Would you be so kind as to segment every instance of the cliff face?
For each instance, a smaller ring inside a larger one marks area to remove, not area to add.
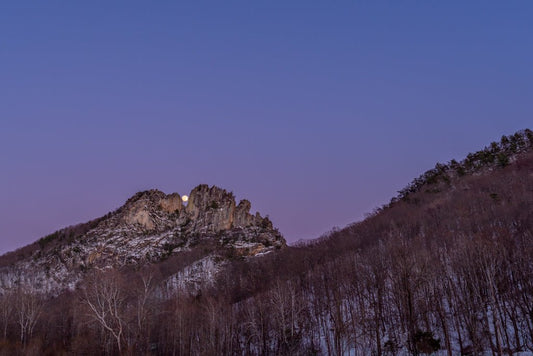
[[[182,227],[186,225],[189,232],[211,234],[233,229],[244,229],[252,227],[261,227],[265,229],[274,231],[272,224],[268,218],[263,218],[258,212],[254,215],[250,214],[251,204],[248,200],[241,200],[237,206],[233,193],[215,186],[199,185],[191,191],[188,202],[184,205],[181,196],[177,193],[166,195],[161,191],[155,190],[140,192],[128,200],[115,216],[101,224],[106,228],[117,228],[121,226],[129,226],[135,230],[142,230],[156,232],[160,232],[176,227]]]
[[[235,210],[236,204],[233,194],[214,186],[210,188],[206,185],[200,185],[195,188],[191,192],[187,206],[185,209],[186,216],[192,220],[195,228],[208,232],[217,232],[223,230],[227,230],[232,228],[235,215]]]
[[[185,216],[193,221],[195,226],[199,229],[211,232],[217,232],[234,228],[246,228],[256,226],[261,226],[273,230],[272,225],[268,218],[263,218],[257,213],[255,216],[250,214],[251,205],[248,200],[241,200],[237,206],[233,194],[214,186],[209,188],[207,185],[198,185],[191,193],[187,207],[185,209]]]
[[[190,192],[188,203],[184,204],[179,193],[167,194],[157,190],[151,190],[137,193],[126,202],[122,207],[98,220],[94,227],[82,229],[80,234],[71,233],[64,229],[38,241],[35,245],[40,247],[31,252],[31,256],[22,259],[13,266],[3,267],[0,271],[0,282],[6,284],[13,283],[13,275],[17,274],[19,282],[28,283],[40,290],[48,291],[74,287],[86,272],[94,268],[119,268],[123,266],[150,263],[157,263],[179,253],[193,250],[201,245],[204,251],[209,246],[208,257],[217,261],[220,266],[228,254],[247,258],[268,253],[286,246],[286,242],[268,218],[263,218],[258,212],[254,215],[250,214],[251,203],[245,199],[237,205],[233,194],[215,186],[199,185]]]

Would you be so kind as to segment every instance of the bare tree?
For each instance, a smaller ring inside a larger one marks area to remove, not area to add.
[[[130,301],[133,307],[129,314],[134,314],[134,322],[132,322],[132,329],[134,329],[135,344],[135,348],[139,350],[147,347],[150,334],[150,324],[154,310],[154,293],[156,286],[153,270],[144,270],[139,272],[136,278],[136,283],[131,286],[132,287],[131,294],[134,300]]]
[[[123,340],[126,329],[126,296],[123,290],[123,286],[120,279],[120,275],[115,271],[104,273],[97,273],[92,276],[87,283],[84,289],[82,299],[83,303],[88,307],[89,315],[94,321],[98,323],[103,330],[112,336],[115,341],[119,353],[122,353]]]
[[[0,296],[0,317],[2,324],[3,339],[7,339],[7,333],[8,327],[10,323],[12,314],[13,314],[13,309],[12,305],[14,300],[12,291],[8,289],[4,289],[3,293]]]
[[[35,327],[37,323],[43,307],[43,300],[40,296],[33,292],[25,289],[24,287],[19,287],[13,294],[14,299],[16,319],[19,326],[20,334],[20,341],[24,346],[32,336]]]

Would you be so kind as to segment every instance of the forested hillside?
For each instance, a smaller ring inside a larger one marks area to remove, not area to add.
[[[75,289],[52,298],[15,287],[5,292],[0,298],[0,318],[3,334],[0,350],[5,354],[245,355],[378,355],[423,354],[464,355],[533,353],[533,156],[531,131],[525,130],[468,157],[463,161],[444,164],[417,179],[388,204],[376,210],[364,220],[315,240],[253,258],[227,253],[228,266],[215,280],[194,290],[168,288],[168,277],[185,258],[198,259],[185,253],[161,262],[94,271]],[[202,254],[202,248],[187,253]]]

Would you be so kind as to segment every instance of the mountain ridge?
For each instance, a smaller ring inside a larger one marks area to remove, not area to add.
[[[118,268],[129,265],[141,265],[145,263],[156,263],[173,255],[193,249],[198,245],[214,244],[212,254],[219,255],[229,249],[241,256],[253,256],[266,254],[286,246],[285,240],[269,219],[258,214],[250,214],[251,203],[247,200],[241,200],[237,206],[234,194],[218,187],[200,184],[191,191],[187,204],[183,203],[181,196],[177,193],[166,194],[156,189],[138,192],[131,197],[118,209],[94,220],[59,230],[21,249],[0,257],[0,266],[4,271],[3,276],[11,269],[19,270],[15,273],[7,273],[9,277],[3,279],[4,285],[8,285],[18,275],[19,280],[31,284],[38,289],[58,291],[67,287],[71,289],[82,279],[85,272],[95,268]],[[30,281],[27,277],[29,270],[33,276]]]
[[[269,247],[276,253],[255,253],[254,248],[261,245],[258,240],[247,241],[238,237],[244,231],[269,232],[270,222],[236,211],[249,210],[248,203],[236,204],[231,194],[214,187],[200,186],[190,206],[180,208],[177,196],[154,191],[140,192],[130,199],[120,212],[80,227],[101,234],[127,227],[132,237],[152,231],[149,239],[164,238],[167,224],[199,233],[185,242],[193,245],[188,251],[162,244],[171,254],[155,263],[146,258],[140,263],[125,263],[118,268],[104,268],[107,262],[105,250],[79,284],[56,294],[52,288],[30,289],[40,281],[31,280],[10,286],[0,293],[0,311],[15,308],[16,316],[0,317],[7,329],[7,346],[17,350],[36,341],[38,350],[59,350],[67,354],[97,354],[314,355],[372,354],[381,356],[435,354],[441,355],[526,354],[533,352],[533,323],[531,305],[533,298],[533,242],[533,150],[530,144],[508,154],[508,164],[503,165],[485,153],[473,153],[471,157],[485,158],[472,170],[463,175],[452,174],[425,181],[407,196],[357,222],[308,243],[284,247],[282,241]],[[42,315],[33,319],[36,332],[25,333],[16,326],[30,319],[20,312],[27,307],[18,300],[33,300],[34,311],[45,305]],[[54,237],[46,245],[50,253],[61,241],[61,237]],[[103,240],[116,241],[112,234]]]
[[[414,179],[402,189],[398,191],[396,196],[392,197],[389,203],[384,204],[380,207],[375,208],[373,212],[366,214],[368,216],[372,215],[383,210],[391,207],[400,201],[408,201],[412,195],[424,189],[428,192],[436,192],[440,189],[439,185],[449,186],[454,179],[465,176],[472,175],[476,175],[497,168],[503,168],[514,162],[521,156],[529,152],[533,149],[533,130],[526,128],[509,135],[503,135],[498,143],[495,141],[481,150],[472,153],[468,153],[465,158],[459,161],[452,159],[446,163],[437,162],[435,167],[426,171]]]

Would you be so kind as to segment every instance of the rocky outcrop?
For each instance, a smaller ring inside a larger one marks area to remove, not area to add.
[[[120,211],[121,219],[114,219],[119,221],[118,224],[123,223],[127,225],[138,225],[147,230],[154,230],[156,227],[155,218],[154,214],[157,210],[162,209],[166,211],[162,206],[168,207],[173,198],[169,196],[167,197],[163,192],[156,190],[147,191],[138,193],[127,201]],[[108,226],[108,222],[105,222]]]
[[[191,191],[187,205],[183,204],[181,197],[177,192],[167,195],[160,191],[154,190],[141,192],[130,198],[118,212],[120,219],[114,219],[105,223],[108,228],[111,222],[113,226],[124,225],[131,225],[147,231],[163,231],[169,228],[168,224],[181,225],[187,223],[190,229],[200,233],[214,233],[235,228],[245,228],[253,226],[258,226],[273,229],[272,224],[268,218],[263,218],[258,212],[254,215],[250,214],[251,204],[248,200],[241,200],[237,206],[233,193],[215,186],[210,187],[204,184],[196,187]]]
[[[218,232],[235,228],[246,228],[252,226],[266,227],[272,229],[272,224],[268,218],[264,218],[257,212],[255,216],[250,214],[251,204],[248,200],[241,200],[237,206],[233,193],[215,186],[200,185],[193,189],[190,195],[188,204],[185,209],[185,215],[181,215],[181,218],[191,219],[195,227],[206,232]]]
[[[232,228],[235,215],[235,199],[233,194],[215,186],[211,187],[204,184],[196,187],[191,191],[188,203],[185,209],[186,216],[194,222],[196,228],[208,232],[217,232],[223,230],[227,230]]]
[[[15,267],[22,276],[27,272],[35,276],[44,290],[58,290],[67,287],[72,288],[85,272],[93,268],[105,268],[144,263],[156,263],[173,255],[199,248],[211,258],[223,265],[228,256],[236,256],[244,258],[266,254],[286,246],[285,240],[267,217],[262,217],[258,212],[254,215],[250,214],[251,203],[244,199],[237,205],[233,194],[216,186],[199,185],[191,191],[187,205],[183,204],[181,197],[178,193],[166,194],[158,190],[150,190],[137,193],[132,197],[119,209],[103,217],[77,227],[63,229],[40,240],[34,245],[38,247],[29,258],[19,261]]]
[[[252,215],[250,214],[251,204],[248,200],[244,199],[239,202],[236,208],[235,212],[234,225],[236,227],[261,226],[269,229],[273,228],[272,224],[268,217],[263,218],[259,213]]]
[[[173,213],[177,212],[178,213],[182,211],[183,209],[182,199],[180,195],[177,193],[173,193],[160,200],[160,206],[162,210],[168,213]]]

